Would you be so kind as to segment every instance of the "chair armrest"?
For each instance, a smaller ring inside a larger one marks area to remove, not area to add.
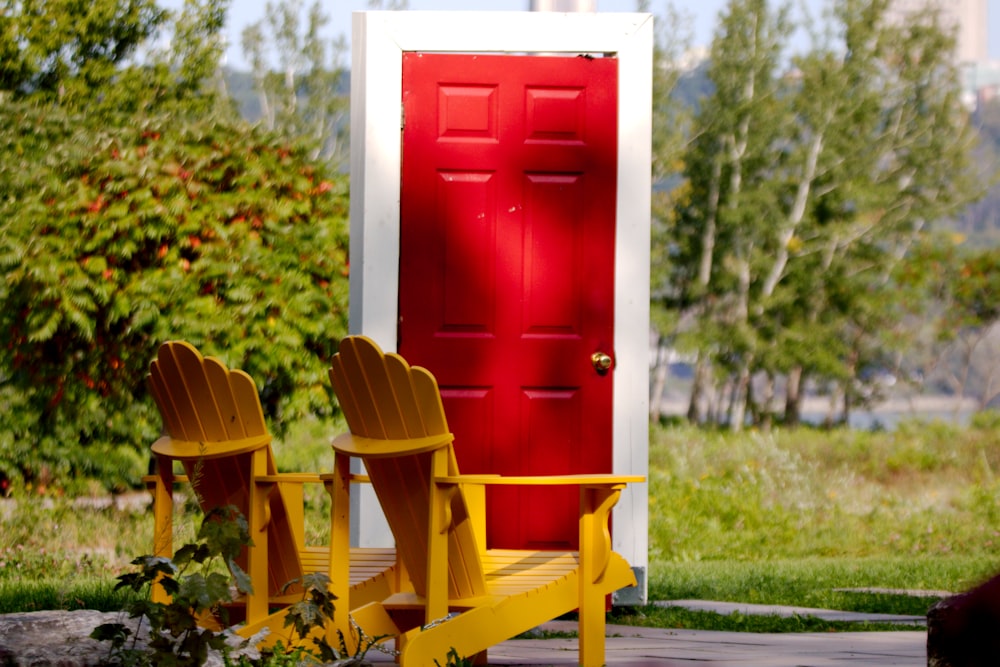
[[[584,487],[599,486],[614,486],[632,483],[641,483],[646,481],[642,475],[588,474],[558,475],[518,476],[507,476],[483,474],[463,474],[435,477],[436,482],[450,484],[543,485],[576,485]]]
[[[147,485],[155,483],[159,479],[159,475],[146,475],[141,478],[142,482]],[[189,482],[189,478],[185,475],[173,475],[172,478],[173,482],[178,483],[185,483]]]
[[[523,476],[507,476],[484,474],[440,475],[434,478],[436,483],[446,485],[464,485],[482,488],[486,485],[524,485],[541,486],[576,485],[580,487],[579,526],[579,555],[581,562],[581,575],[586,582],[593,583],[603,576],[609,565],[612,551],[609,524],[610,514],[626,484],[646,482],[645,476],[639,475],[592,474]],[[477,515],[484,512],[476,500],[472,505],[474,525],[481,529],[485,529],[485,520]]]
[[[318,473],[278,473],[271,475],[264,475],[256,477],[256,481],[275,483],[321,483],[324,481],[322,475]]]
[[[369,475],[361,473],[350,473],[348,476],[348,481],[354,483],[372,483]],[[337,476],[333,473],[324,473],[319,476],[322,482],[327,483],[334,480]]]

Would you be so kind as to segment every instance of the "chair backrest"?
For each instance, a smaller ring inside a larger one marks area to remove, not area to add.
[[[350,336],[343,339],[330,371],[331,380],[352,435],[379,441],[405,441],[448,433],[448,427],[436,380],[430,372],[420,367],[412,367],[398,354],[384,354],[375,342],[363,336]],[[451,442],[434,451],[403,452],[389,456],[382,453],[371,456],[355,452],[363,461],[396,542],[396,548],[417,594],[425,596],[434,458],[444,456],[445,474],[458,475],[458,469]],[[460,488],[451,496],[448,543],[449,599],[478,597],[487,593],[479,549],[465,497]]]
[[[220,360],[210,357],[204,358],[196,348],[184,341],[168,341],[161,345],[157,358],[150,365],[149,385],[162,417],[166,431],[175,441],[202,442],[211,451],[210,444],[245,440],[254,437],[269,438],[257,390],[253,379],[242,370],[229,370]]]
[[[151,364],[147,381],[162,418],[166,435],[153,444],[153,451],[161,457],[182,462],[203,511],[231,505],[250,519],[250,498],[255,476],[277,472],[270,444],[271,440],[255,383],[249,375],[240,370],[230,370],[217,358],[203,356],[196,348],[184,341],[167,341],[160,346],[157,358]],[[269,497],[268,552],[269,579],[267,592],[273,596],[287,583],[303,574],[295,537],[281,493],[276,491]],[[246,550],[236,563],[246,569]]]

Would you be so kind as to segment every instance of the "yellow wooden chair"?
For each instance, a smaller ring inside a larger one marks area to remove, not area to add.
[[[172,556],[173,483],[189,482],[203,512],[234,505],[248,520],[252,543],[236,562],[249,576],[255,590],[230,611],[231,623],[244,622],[238,632],[248,637],[266,626],[275,634],[266,644],[277,640],[284,624],[280,609],[302,598],[302,589],[295,584],[284,591],[286,585],[308,573],[328,570],[331,556],[328,546],[306,546],[304,531],[303,484],[324,482],[318,473],[278,473],[255,382],[244,371],[228,369],[220,360],[202,356],[192,345],[181,341],[164,342],[151,366],[147,382],[162,417],[165,434],[151,446],[157,460],[157,473],[146,479],[154,498],[154,555]],[[354,549],[342,557],[352,559],[351,597],[360,603],[381,599],[399,589],[394,571],[395,555],[392,549]],[[182,463],[186,475],[174,475],[173,461]],[[155,599],[164,600],[166,596],[159,587],[154,587]]]
[[[485,661],[485,649],[566,613],[579,610],[579,664],[596,667],[604,663],[606,595],[637,582],[627,562],[610,548],[609,513],[627,483],[644,481],[640,476],[591,475],[547,477],[509,477],[460,474],[435,377],[424,368],[410,367],[400,355],[383,353],[374,342],[360,335],[344,338],[330,370],[330,377],[351,431],[334,440],[335,461],[331,547],[336,554],[348,550],[349,458],[362,459],[396,541],[398,556],[412,584],[412,592],[399,592],[365,606],[356,605],[349,589],[349,562],[337,559],[331,573],[335,594],[350,601],[351,618],[339,607],[335,624],[343,632],[353,621],[370,637],[385,635],[397,636],[400,664],[423,667],[446,663],[448,652]],[[484,484],[568,484],[580,487],[579,552],[489,550],[485,548]]]

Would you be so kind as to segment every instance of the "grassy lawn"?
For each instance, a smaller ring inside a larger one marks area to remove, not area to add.
[[[1000,460],[995,415],[985,415],[967,429],[940,423],[905,422],[894,432],[828,431],[804,429],[730,435],[682,427],[653,429],[650,453],[650,599],[702,599],[900,614],[922,615],[939,597],[862,592],[856,589],[896,589],[912,591],[961,591],[1000,571],[1000,509],[998,505]],[[657,620],[663,624],[693,627],[678,609],[675,618]],[[712,627],[712,619],[700,619],[694,625]]]
[[[703,599],[887,613],[921,615],[937,598],[857,590],[961,591],[1000,571],[1000,510],[998,506],[1000,450],[995,444],[998,423],[983,418],[967,429],[939,423],[908,423],[891,432],[825,431],[806,429],[732,435],[677,426],[652,429],[650,453],[650,559],[649,590],[651,599]],[[120,609],[122,598],[111,592],[116,575],[129,569],[129,560],[149,550],[153,521],[147,509],[89,509],[74,498],[0,500],[0,613],[47,608]],[[615,610],[613,620],[627,623],[760,631],[813,631],[844,629],[810,619],[760,619],[651,608]],[[281,469],[322,471],[330,464],[329,435],[338,428],[313,425],[275,446]],[[313,520],[307,532],[318,542],[325,536],[326,506],[321,489],[309,498]],[[199,518],[196,512],[179,513],[175,530],[179,541],[189,539]]]

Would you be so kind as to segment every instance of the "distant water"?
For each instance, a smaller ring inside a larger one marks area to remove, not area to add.
[[[894,430],[899,423],[905,421],[944,422],[964,426],[968,425],[971,415],[971,411],[963,411],[956,415],[953,411],[920,413],[879,411],[875,412],[861,411],[853,411],[849,417],[849,426],[854,429],[861,430]],[[807,423],[817,425],[821,424],[826,420],[827,414],[809,413],[803,413],[802,420]]]
[[[900,422],[909,421],[933,422],[937,421],[964,426],[969,424],[970,419],[976,408],[975,402],[971,400],[961,402],[949,397],[917,397],[913,399],[897,399],[891,400],[871,410],[859,408],[852,411],[849,416],[849,426],[854,429],[863,430],[894,430]],[[829,415],[829,408],[826,400],[821,398],[809,398],[805,402],[801,421],[811,424],[822,425]],[[686,411],[686,405],[677,399],[663,403],[664,415],[683,416]]]
[[[975,408],[975,402],[970,400],[962,401],[948,397],[919,397],[911,401],[893,400],[872,410],[858,409],[852,411],[849,416],[849,427],[860,430],[894,430],[900,422],[908,421],[941,422],[964,426],[968,425]],[[816,409],[816,399],[812,399],[802,414],[802,421],[812,424],[822,424],[829,415],[826,409]]]

